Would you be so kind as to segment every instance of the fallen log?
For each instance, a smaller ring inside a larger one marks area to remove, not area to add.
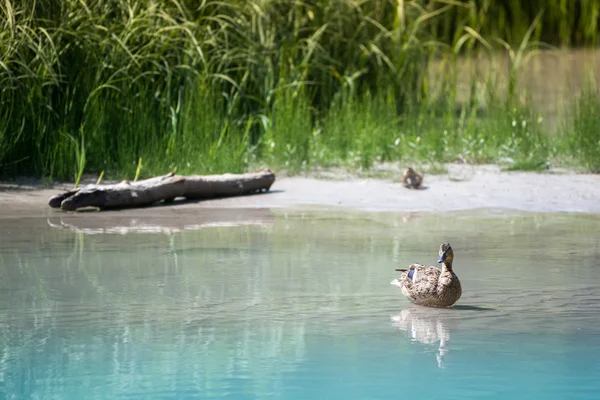
[[[117,209],[148,206],[162,201],[171,202],[180,197],[188,199],[206,199],[218,197],[229,197],[250,194],[269,190],[275,179],[275,174],[270,170],[266,169],[244,174],[232,174],[197,176],[180,176],[173,173],[136,182],[123,181],[117,184],[99,185],[89,185],[84,188],[71,190],[52,197],[49,201],[49,206],[67,211],[74,211],[81,208],[94,207],[102,210],[109,209]]]

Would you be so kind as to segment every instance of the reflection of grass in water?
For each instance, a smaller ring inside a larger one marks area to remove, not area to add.
[[[345,307],[368,304],[368,297],[382,299],[396,263],[434,261],[440,241],[450,240],[457,251],[457,272],[462,259],[481,260],[481,269],[489,272],[503,257],[514,262],[515,250],[526,263],[543,263],[546,257],[573,262],[572,270],[581,276],[588,273],[593,280],[594,269],[579,261],[590,259],[588,244],[598,238],[598,217],[575,214],[533,214],[505,216],[501,218],[461,213],[436,215],[418,214],[418,219],[404,221],[402,214],[346,212],[298,212],[280,211],[273,226],[220,227],[175,234],[83,235],[55,229],[34,229],[28,241],[21,241],[17,252],[0,252],[0,276],[13,278],[1,283],[7,286],[18,282],[32,289],[19,291],[21,297],[12,309],[5,308],[2,312],[11,323],[1,329],[3,343],[14,347],[15,334],[26,333],[21,343],[37,343],[36,338],[45,338],[59,351],[81,351],[83,355],[110,349],[102,359],[126,384],[150,352],[157,379],[177,374],[197,374],[199,388],[215,391],[225,371],[236,371],[261,382],[267,381],[276,384],[282,372],[291,370],[304,355],[306,335],[313,328],[322,334],[333,335],[348,327],[342,323],[314,319],[326,315],[349,319]],[[560,273],[548,273],[538,279],[539,285],[562,285],[568,277]],[[64,319],[80,306],[92,307],[93,312],[80,320]],[[12,313],[20,306],[35,310],[36,323],[33,327],[28,314],[16,319]],[[64,357],[55,357],[42,367],[45,374],[63,365]],[[456,306],[461,312],[493,306],[471,302]],[[31,369],[39,358],[15,357],[24,369]],[[533,269],[519,271],[523,280],[537,272]],[[259,369],[247,362],[262,359]],[[12,293],[0,291],[5,302]],[[69,362],[85,370],[90,366]],[[243,388],[253,394],[255,386]],[[37,287],[42,288],[44,296],[37,294]],[[39,350],[53,352],[39,344]],[[58,274],[52,269],[66,267]],[[51,300],[57,296],[65,302]]]
[[[273,226],[217,227],[167,235],[161,234],[112,234],[86,235],[53,229],[33,238],[33,247],[47,250],[56,240],[52,234],[69,240],[64,245],[72,246],[72,253],[61,253],[55,265],[64,267],[67,274],[81,274],[84,281],[90,282],[85,289],[107,297],[146,294],[151,297],[157,293],[146,278],[162,277],[166,290],[175,288],[177,296],[191,301],[212,283],[227,282],[218,295],[219,299],[236,298],[235,291],[251,287],[258,292],[274,289],[268,282],[255,278],[267,272],[275,281],[292,285],[297,280],[317,286],[322,283],[304,272],[322,268],[311,256],[311,252],[341,254],[349,247],[360,249],[358,262],[365,265],[365,278],[374,278],[378,271],[369,267],[369,260],[374,257],[405,259],[403,253],[432,252],[434,258],[440,243],[448,239],[458,248],[476,251],[478,246],[491,247],[501,237],[503,248],[522,247],[519,243],[524,239],[540,242],[535,248],[541,252],[548,247],[562,250],[581,237],[596,238],[598,233],[597,217],[580,214],[511,214],[502,218],[460,212],[438,215],[414,212],[409,220],[402,214],[393,213],[329,212],[308,212],[296,213],[287,211],[278,214]],[[0,259],[5,276],[17,266],[27,274],[34,272],[21,252],[16,260],[8,252]],[[568,230],[572,236],[562,244],[548,244],[553,240],[552,231]],[[338,266],[331,265],[326,269],[331,271],[332,284],[341,279],[351,278],[337,270]],[[232,260],[235,269],[223,268],[222,260]],[[43,287],[52,287],[52,280],[43,283]],[[35,280],[44,279],[46,271]],[[218,293],[204,292],[209,297]],[[483,228],[487,235],[480,235]]]
[[[212,263],[217,266],[224,253],[206,251],[199,257],[205,261],[185,259],[179,264],[176,248],[181,246],[184,235],[155,235],[152,247],[147,245],[147,235],[59,235],[72,237],[72,250],[50,258],[54,264],[41,269],[40,257],[47,258],[51,253],[38,253],[37,247],[28,245],[25,253],[20,249],[10,254],[3,252],[0,258],[0,276],[8,270],[13,279],[2,284],[9,287],[17,282],[37,286],[20,291],[24,296],[12,308],[3,310],[11,324],[0,329],[0,342],[14,354],[31,351],[30,342],[41,355],[33,359],[24,354],[11,362],[13,373],[18,374],[22,368],[38,379],[44,378],[48,371],[60,371],[68,367],[57,353],[85,354],[82,359],[98,356],[102,362],[84,364],[78,359],[71,359],[68,365],[82,373],[92,373],[95,366],[105,364],[115,377],[129,384],[136,380],[132,371],[141,366],[151,348],[158,379],[171,377],[175,370],[179,376],[197,374],[198,389],[220,393],[220,382],[234,374],[242,374],[257,381],[276,385],[281,374],[293,370],[294,366],[304,355],[304,335],[306,320],[300,317],[287,321],[246,317],[249,305],[239,301],[240,294],[230,290],[223,296],[221,284],[236,280],[248,282],[249,259],[236,248],[248,248],[251,237],[245,228],[212,229],[190,238],[190,243],[213,243],[232,248],[232,256],[241,256],[239,270],[224,272],[220,283],[210,279]],[[35,243],[42,248],[53,242],[33,231]],[[224,317],[238,322],[234,324],[220,324]],[[260,369],[249,361],[263,358]],[[158,280],[166,283],[162,291],[154,285]],[[255,393],[256,387],[241,388],[249,394]],[[264,307],[268,298],[258,305]]]

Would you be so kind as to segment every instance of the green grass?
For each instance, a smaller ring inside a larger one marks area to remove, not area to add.
[[[588,89],[584,90],[578,100],[573,106],[566,121],[564,128],[563,145],[569,152],[572,158],[572,162],[587,171],[595,173],[600,173],[600,92],[598,88],[595,84],[590,84]]]
[[[600,1],[543,3],[538,2],[500,1],[367,0],[363,2],[258,0],[221,2],[92,0],[6,0],[0,6],[0,178],[28,175],[79,181],[83,173],[105,173],[108,178],[131,179],[176,170],[181,173],[239,172],[264,165],[296,174],[321,165],[369,170],[377,162],[398,161],[422,165],[458,161],[474,163],[510,161],[510,168],[535,169],[549,160],[567,160],[597,172],[597,96],[585,95],[564,123],[570,127],[567,140],[556,141],[538,125],[534,112],[518,100],[521,95],[516,89],[522,64],[541,47],[540,38],[554,44],[595,45],[597,38]],[[503,50],[510,58],[507,95],[501,96],[494,92],[497,75],[484,82],[473,82],[491,87],[483,98],[474,91],[468,103],[457,110],[457,56],[494,53]],[[440,88],[434,90],[427,67],[440,59],[448,66],[435,76]],[[573,19],[575,2],[584,8]]]
[[[544,160],[539,160],[532,159],[528,160],[520,160],[513,163],[508,166],[504,167],[503,170],[508,171],[530,171],[541,172],[547,170],[549,166],[548,162]]]
[[[600,2],[595,0],[574,1],[562,0],[550,2],[546,0],[515,1],[507,0],[502,1],[471,0],[462,2],[465,6],[454,8],[444,15],[443,20],[431,27],[436,33],[447,41],[451,41],[466,26],[470,26],[479,32],[485,37],[500,37],[512,45],[518,44],[525,35],[531,22],[543,11],[539,25],[534,33],[533,39],[562,46],[593,46],[598,44],[598,31],[600,19]]]

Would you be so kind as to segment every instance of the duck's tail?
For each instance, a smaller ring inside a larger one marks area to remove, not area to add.
[[[403,273],[408,271],[407,275],[405,275],[409,278],[407,279],[414,280],[415,274],[415,268],[412,268],[408,269],[395,269],[395,271],[399,272],[403,272]]]

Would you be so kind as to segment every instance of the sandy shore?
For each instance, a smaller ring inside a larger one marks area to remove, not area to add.
[[[488,165],[481,166],[449,165],[447,175],[426,175],[425,180],[426,190],[409,190],[393,179],[362,178],[350,175],[330,174],[321,174],[321,178],[311,177],[279,177],[269,193],[250,196],[193,202],[183,202],[173,206],[148,208],[134,211],[136,215],[155,215],[171,210],[182,212],[192,209],[219,208],[232,208],[243,209],[295,207],[301,206],[346,208],[371,211],[414,212],[439,212],[487,208],[537,212],[575,212],[600,213],[600,175],[580,174],[566,171],[550,173],[501,172],[499,167]],[[63,212],[51,209],[46,205],[49,197],[71,186],[66,184],[56,185],[49,189],[37,184],[5,184],[0,184],[0,217],[47,216]]]

